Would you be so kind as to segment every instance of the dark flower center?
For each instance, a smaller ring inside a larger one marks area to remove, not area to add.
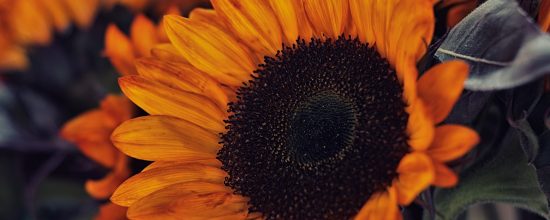
[[[408,151],[406,128],[408,118],[402,96],[402,87],[386,60],[379,55],[375,49],[354,39],[341,37],[336,40],[313,39],[308,43],[301,39],[291,47],[286,47],[274,57],[267,57],[255,72],[253,79],[239,89],[237,101],[229,104],[230,117],[226,122],[228,130],[221,137],[222,148],[218,154],[218,158],[229,175],[225,184],[241,194],[250,198],[250,211],[259,211],[270,219],[342,219],[354,216],[374,192],[384,190],[397,175],[396,170],[398,163]]]

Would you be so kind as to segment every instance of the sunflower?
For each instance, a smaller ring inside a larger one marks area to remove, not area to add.
[[[85,185],[87,192],[94,198],[103,200],[109,198],[118,186],[120,184],[130,176],[130,170],[128,166],[128,157],[114,147],[110,141],[109,137],[113,130],[121,123],[126,120],[130,119],[134,111],[134,107],[128,99],[122,96],[109,95],[103,100],[100,107],[89,111],[79,116],[65,124],[61,131],[61,136],[65,139],[76,144],[83,154],[105,167],[109,169],[109,173],[101,179],[97,180],[88,180]],[[100,206],[99,213],[96,219],[125,219],[126,208],[110,203]]]
[[[138,74],[119,78],[119,85],[126,96],[151,115],[126,121],[113,132],[111,139],[117,148],[129,156],[155,162],[120,185],[111,198],[113,203],[129,207],[127,216],[132,219],[323,219],[400,219],[399,205],[409,205],[420,192],[430,186],[451,187],[457,183],[458,177],[445,163],[461,157],[478,142],[478,134],[465,126],[442,123],[461,93],[469,67],[459,60],[441,63],[426,71],[419,79],[416,64],[425,53],[434,31],[433,0],[372,1],[356,0],[345,1],[289,0],[256,1],[212,0],[213,10],[195,10],[187,18],[171,15],[164,17],[165,30],[172,45],[178,52],[177,57],[157,56],[141,59],[136,64]]]

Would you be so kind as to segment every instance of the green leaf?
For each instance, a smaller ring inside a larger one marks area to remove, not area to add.
[[[471,68],[469,78],[465,83],[465,89],[479,91],[486,91],[506,89],[526,84],[550,73],[550,36],[540,30],[537,25],[518,4],[515,0],[487,0],[452,29],[435,55],[442,61],[458,58],[468,62]],[[524,4],[537,4],[530,1],[524,0]]]
[[[519,144],[518,138],[515,132],[510,129],[502,142],[503,144],[492,158],[479,162],[461,173],[459,185],[451,189],[436,189],[434,193],[434,201],[436,212],[436,219],[449,220],[454,220],[471,205],[482,203],[494,203],[499,202],[511,204],[519,208],[523,208],[548,219],[549,213],[547,201],[538,184],[535,169],[527,164],[527,160]]]

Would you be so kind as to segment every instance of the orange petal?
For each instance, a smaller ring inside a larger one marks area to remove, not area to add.
[[[65,4],[61,1],[40,1],[37,3],[41,3],[45,10],[47,11],[51,21],[58,31],[62,31],[66,29],[69,25],[70,23],[70,19],[69,15],[66,11]]]
[[[423,100],[426,105],[428,112],[432,115],[434,123],[439,123],[443,121],[450,112],[454,104],[458,99],[463,89],[465,81],[468,75],[468,64],[459,60],[442,63],[437,65],[428,70],[420,79],[418,82],[418,95]]]
[[[110,197],[118,186],[125,180],[129,177],[130,171],[128,165],[128,160],[127,156],[119,152],[117,156],[116,164],[112,171],[103,178],[99,180],[88,180],[85,185],[87,192],[93,197],[97,199],[106,199]]]
[[[149,58],[150,59],[140,59],[136,64],[139,74],[157,82],[161,83],[171,88],[180,89],[186,91],[204,95],[215,101],[222,111],[226,110],[228,101],[227,97],[216,81],[204,73],[189,65],[158,60]]]
[[[134,107],[130,100],[124,96],[109,95],[102,100],[100,106],[102,111],[106,113],[109,117],[111,119],[111,123],[108,123],[112,130],[121,123],[129,119],[133,116],[134,111]]]
[[[152,169],[156,168],[173,166],[181,164],[187,164],[192,163],[205,165],[214,167],[219,168],[221,168],[222,164],[218,159],[212,158],[210,159],[201,159],[185,161],[174,160],[172,161],[166,161],[162,160],[160,161],[156,161],[150,164],[143,169],[142,172]]]
[[[200,8],[196,8],[191,11],[189,15],[189,19],[199,22],[208,23],[217,27],[218,29],[227,31],[228,29],[226,25],[222,19],[217,13],[215,10],[209,9]]]
[[[456,25],[465,17],[478,6],[479,2],[476,0],[465,0],[467,1],[460,0],[456,0],[454,1],[444,1],[444,2],[443,6],[447,6],[451,4],[458,4],[449,9],[449,10],[447,14],[447,25],[450,29]]]
[[[408,143],[411,148],[418,151],[422,151],[427,149],[433,141],[435,130],[432,119],[426,113],[424,105],[421,100],[417,99],[412,105],[407,108],[407,112],[409,113],[409,117],[407,127],[407,131],[409,138]]]
[[[550,32],[550,0],[542,0],[540,3],[539,8],[538,21],[542,31],[546,32]]]
[[[269,0],[269,3],[282,28],[285,38],[285,44],[291,45],[295,43],[298,38],[299,37],[303,39],[308,40],[312,37],[312,28],[308,21],[301,1],[289,0]]]
[[[14,1],[10,9],[12,13],[10,17],[6,21],[13,30],[12,31],[13,36],[18,43],[25,44],[34,44],[45,45],[50,43],[52,39],[52,34],[51,27],[47,20],[47,16],[46,11],[38,7],[36,7],[37,1],[28,0],[26,1]],[[29,27],[32,27],[32,31],[29,31]]]
[[[367,43],[371,46],[376,42],[376,38],[374,34],[372,15],[373,15],[374,8],[373,4],[376,4],[376,1],[353,0],[349,0],[350,7],[350,12],[354,24],[357,29],[357,33],[359,38],[362,42]]]
[[[136,52],[141,56],[150,56],[150,51],[154,45],[158,43],[158,39],[156,35],[156,28],[152,21],[147,18],[142,14],[137,15],[132,23],[130,30],[130,37],[132,42],[135,46]]]
[[[435,161],[434,162],[435,171],[436,175],[433,185],[440,187],[444,187],[446,188],[455,186],[458,182],[458,178],[454,171],[448,168],[445,164]]]
[[[164,60],[166,61],[182,63],[189,64],[189,63],[177,50],[172,44],[166,43],[164,44],[158,44],[153,47],[150,52],[151,52],[152,57],[156,58],[160,60]]]
[[[315,31],[318,36],[322,36],[324,34],[335,39],[341,35],[345,29],[348,22],[348,1],[334,0],[319,1],[317,0],[303,0],[305,11],[309,20]]]
[[[156,191],[167,187],[173,184],[180,183],[192,182],[196,181],[212,183],[222,185],[227,174],[223,171],[221,169],[199,164],[180,164],[175,166],[157,168],[148,170],[135,175],[131,177],[119,186],[111,198],[111,201],[117,204],[128,207],[138,200]]]
[[[408,205],[415,199],[418,194],[429,186],[433,181],[435,177],[435,169],[431,159],[426,154],[418,152],[414,152],[406,155],[402,159],[397,169],[399,176],[394,182],[394,186],[396,187],[398,202],[402,205]]]
[[[61,131],[61,136],[65,139],[77,145],[78,148],[88,157],[102,165],[109,168],[114,166],[116,159],[116,150],[109,140],[110,134],[114,127],[111,127],[111,120],[109,115],[99,109],[95,109],[85,113],[71,120],[64,125]]]
[[[354,219],[359,220],[398,220],[402,219],[397,202],[397,195],[396,191],[393,187],[389,187],[386,191],[380,192],[375,193],[369,198],[367,202],[362,208]]]
[[[97,220],[126,220],[126,214],[127,208],[112,203],[109,203],[102,205],[99,207],[99,211],[97,215],[96,215],[94,219]]]
[[[197,68],[203,71],[222,83],[235,86],[240,86],[242,82],[249,80],[253,70],[255,69],[255,65],[248,51],[239,44],[236,39],[226,33],[215,26],[207,23],[199,22],[173,15],[168,15],[164,17],[164,23],[168,37],[173,44],[186,59]]]
[[[110,24],[106,30],[105,39],[105,50],[104,52],[118,72],[123,75],[129,75],[137,73],[134,66],[133,62],[135,58],[133,46],[130,41],[130,39],[121,32],[114,24]]]
[[[94,20],[97,9],[99,5],[99,0],[88,0],[84,1],[78,0],[64,0],[76,24],[81,28],[85,28],[89,27]]]
[[[390,63],[393,64],[398,72],[402,72],[404,67],[407,67],[411,63],[416,64],[426,52],[427,48],[431,41],[435,26],[435,19],[433,11],[433,0],[403,0],[399,1],[392,1],[395,3],[390,7],[391,12],[386,14],[385,20],[386,22],[386,30],[383,35],[379,35],[375,32],[377,43],[378,44],[379,37],[384,37],[385,41],[383,47],[378,49],[385,49],[386,56]],[[378,1],[385,5],[384,1]],[[373,21],[378,22],[375,17]]]
[[[273,13],[269,5],[266,1],[251,1],[229,0],[212,0],[211,2],[218,15],[223,18],[227,25],[240,40],[259,54],[270,56],[275,54],[277,50],[281,49],[282,43],[280,26],[277,19]]]
[[[195,93],[174,89],[164,85],[147,79],[142,76],[134,75],[119,78],[119,85],[126,96],[151,115],[167,115],[181,118],[206,128],[220,133],[226,129],[223,122],[225,115],[213,101],[206,97]]]
[[[183,161],[209,159],[214,159],[220,147],[219,143],[219,138],[216,133],[206,130],[194,124],[184,120],[167,116],[146,116],[133,119],[125,122],[114,131],[111,138],[116,147],[123,152],[130,156],[144,160],[176,160]]]
[[[29,64],[29,62],[25,53],[25,50],[21,47],[15,45],[11,45],[11,42],[10,45],[6,48],[2,47],[0,50],[0,71],[3,70],[23,70],[27,68]]]
[[[245,219],[247,206],[246,201],[243,197],[232,194],[231,190],[222,184],[215,184],[203,182],[190,182],[175,184],[157,191],[141,199],[133,204],[128,211],[128,217],[134,219],[212,219],[218,217],[222,219],[226,219],[236,214],[241,214],[241,219]]]
[[[439,161],[444,162],[450,161],[458,158],[462,156],[475,146],[479,141],[479,137],[477,133],[473,130],[465,126],[449,124],[450,125],[443,125],[436,128],[435,133],[435,137],[433,142],[427,152],[432,158]]]

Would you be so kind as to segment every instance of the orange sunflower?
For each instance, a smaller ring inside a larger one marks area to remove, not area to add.
[[[106,97],[101,103],[101,107],[89,111],[79,116],[65,124],[61,132],[61,136],[67,140],[76,144],[83,154],[110,170],[106,176],[98,180],[88,180],[85,185],[87,192],[93,197],[97,199],[105,199],[109,198],[118,186],[131,175],[128,163],[128,157],[114,147],[110,141],[109,137],[113,130],[124,121],[131,118],[134,110],[134,107],[128,99],[122,96],[115,96],[111,95]],[[100,206],[99,214],[95,219],[125,219],[126,208],[110,203]]]
[[[419,193],[431,185],[449,187],[457,184],[457,175],[444,163],[461,157],[478,142],[478,134],[462,125],[442,124],[461,92],[468,73],[468,65],[459,61],[444,62],[430,69],[418,80],[417,62],[425,53],[434,31],[433,0],[370,1],[268,0],[258,1],[212,0],[213,10],[198,10],[187,18],[171,15],[164,17],[165,29],[172,45],[178,52],[177,57],[157,56],[139,60],[136,65],[138,74],[121,77],[119,83],[125,95],[151,115],[126,121],[113,132],[111,139],[120,150],[130,156],[154,162],[140,173],[130,178],[120,185],[111,198],[113,203],[129,207],[127,216],[132,219],[251,219],[258,218],[281,219],[400,219],[399,205],[409,205]]]

